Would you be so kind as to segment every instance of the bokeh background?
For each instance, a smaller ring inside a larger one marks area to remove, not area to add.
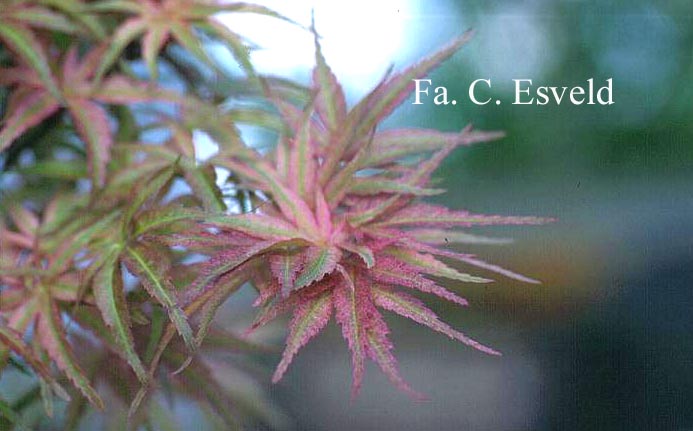
[[[361,397],[349,400],[349,356],[335,324],[301,353],[283,382],[270,389],[298,430],[693,430],[693,4],[689,1],[538,1],[424,0],[331,2],[291,0],[263,2],[300,21],[309,22],[312,7],[327,58],[346,85],[350,100],[356,100],[375,84],[391,63],[402,68],[472,26],[478,33],[471,43],[430,77],[461,101],[457,106],[404,105],[386,126],[412,126],[457,131],[470,122],[480,128],[506,130],[507,139],[457,151],[438,173],[449,193],[439,199],[451,207],[491,213],[554,216],[560,220],[551,226],[486,230],[482,232],[515,238],[513,245],[468,247],[464,249],[543,281],[541,286],[525,285],[501,278],[489,286],[449,286],[469,298],[471,306],[463,311],[434,301],[432,306],[456,327],[504,352],[503,358],[491,358],[397,318],[389,319],[403,374],[417,388],[430,394],[431,402],[414,403],[391,387],[375,367],[369,369]],[[232,23],[266,48],[254,55],[261,70],[306,81],[313,58],[310,36],[283,26],[243,20]],[[514,106],[512,79],[531,78],[535,84],[570,86],[613,78],[614,106]],[[476,78],[491,78],[495,86],[489,96],[507,101],[502,105],[475,106],[465,101],[468,84]]]

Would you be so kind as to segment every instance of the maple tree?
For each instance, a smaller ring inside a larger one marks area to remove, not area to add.
[[[88,403],[103,410],[105,395],[128,407],[131,426],[161,424],[153,392],[162,388],[200,400],[230,426],[256,421],[273,422],[272,413],[249,408],[263,403],[216,383],[206,352],[225,348],[251,356],[268,348],[248,340],[248,333],[289,312],[287,343],[272,380],[279,381],[300,349],[323,329],[334,315],[352,354],[354,396],[360,388],[366,358],[375,361],[394,384],[416,398],[423,397],[400,377],[382,310],[395,313],[490,355],[499,354],[440,320],[414,293],[432,294],[464,307],[468,302],[435,280],[448,279],[463,283],[485,283],[491,280],[462,272],[442,260],[455,261],[530,283],[534,280],[444,247],[450,243],[494,242],[459,228],[546,223],[546,218],[484,215],[426,203],[423,198],[445,192],[430,186],[432,175],[443,159],[458,147],[497,139],[504,134],[465,128],[456,134],[422,129],[381,129],[378,125],[411,95],[413,84],[459,50],[472,35],[468,32],[414,66],[386,76],[365,98],[348,108],[341,85],[325,61],[314,26],[316,62],[309,88],[254,72],[247,42],[213,17],[218,12],[244,12],[286,19],[266,8],[243,3],[169,0],[136,2],[128,0],[80,1],[11,1],[0,13],[0,84],[6,93],[0,136],[3,171],[21,177],[21,184],[2,191],[0,230],[0,366],[35,372],[40,389],[32,399],[42,399],[48,416],[53,412],[53,395],[69,400],[65,429],[77,427]],[[246,334],[233,334],[212,321],[219,307],[246,283],[257,290],[258,317]],[[247,77],[228,78],[203,48],[205,36],[223,41]],[[259,126],[277,134],[276,145],[261,150],[241,137],[237,125]],[[195,133],[205,132],[220,148],[214,156],[202,162],[196,153]],[[24,419],[7,400],[0,399],[0,411],[8,422],[22,427]],[[210,70],[236,91],[223,90],[198,78]],[[170,65],[178,89],[160,76],[159,66]],[[229,98],[256,102],[228,110],[222,102]],[[133,70],[136,62],[144,64],[144,73]],[[30,163],[19,160],[31,153]]]

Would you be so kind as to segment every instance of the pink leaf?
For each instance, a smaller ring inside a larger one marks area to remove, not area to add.
[[[392,353],[393,345],[387,337],[389,331],[379,312],[373,307],[371,311],[371,315],[369,327],[366,331],[366,336],[368,343],[368,356],[378,364],[381,369],[387,376],[393,385],[416,400],[427,400],[426,396],[412,389],[408,383],[401,377],[397,361],[395,357]]]
[[[419,300],[407,294],[377,286],[372,290],[375,303],[380,307],[396,313],[400,315],[448,336],[478,350],[491,355],[500,355],[500,353],[479,343],[460,332],[453,329],[448,325],[440,321],[434,313],[423,305]]]
[[[293,318],[290,324],[286,347],[281,360],[271,380],[275,383],[281,379],[294,357],[298,352],[308,341],[319,333],[327,324],[332,314],[332,297],[330,293],[325,293],[319,297],[302,302],[295,309]]]
[[[542,224],[552,221],[552,219],[535,217],[508,216],[488,215],[475,214],[465,211],[458,211],[450,210],[444,207],[426,204],[411,205],[399,211],[391,217],[385,220],[371,224],[374,227],[395,227],[406,226],[429,227],[445,227],[460,226],[464,227],[490,225],[513,225]]]
[[[113,144],[113,138],[110,129],[109,119],[104,109],[97,104],[84,99],[68,99],[68,106],[76,128],[86,145],[89,165],[89,170],[94,184],[98,186],[104,186],[106,175],[106,166],[110,158],[110,150]]]
[[[414,79],[422,78],[454,54],[471,39],[473,32],[468,31],[434,54],[420,62],[395,75],[367,96],[359,105],[363,104],[368,107],[366,115],[355,124],[354,136],[358,137],[366,135],[383,119],[393,112],[415,89]],[[359,112],[358,105],[353,111]]]
[[[393,256],[403,262],[416,271],[434,276],[447,278],[470,283],[485,283],[492,282],[492,280],[486,279],[468,274],[462,273],[446,265],[429,254],[422,254],[408,248],[394,247],[387,250],[387,253]]]
[[[54,97],[47,92],[41,90],[25,93],[21,100],[13,101],[12,110],[8,111],[6,117],[3,122],[4,126],[0,132],[0,151],[4,150],[18,137],[31,128],[37,125],[51,115],[58,111],[60,106]]]
[[[325,197],[320,187],[318,187],[315,194],[316,218],[320,233],[323,238],[329,238],[332,234],[333,230],[332,213],[327,202],[326,203]]]
[[[323,247],[311,247],[306,250],[304,257],[305,263],[302,272],[296,277],[294,289],[299,289],[321,280],[326,275],[334,271],[341,257],[341,253],[339,249],[333,246]]]
[[[229,229],[242,232],[248,235],[263,239],[271,239],[282,240],[296,238],[302,238],[303,234],[292,225],[279,218],[266,215],[247,213],[248,214],[216,216],[206,218],[205,222],[209,225],[225,229]]]
[[[48,295],[44,293],[41,299],[41,313],[37,322],[37,332],[42,345],[46,350],[51,359],[55,362],[58,367],[92,404],[101,409],[105,408],[103,401],[91,385],[84,372],[78,364],[73,352],[68,343],[60,319],[58,308]]]
[[[388,130],[377,133],[374,138],[373,149],[366,163],[369,166],[377,166],[397,161],[404,157],[438,150],[448,146],[470,145],[475,143],[486,142],[504,137],[504,132],[492,132],[474,131],[467,127],[458,133],[446,133],[433,130],[417,129],[406,129]]]
[[[375,280],[385,284],[392,284],[418,290],[422,292],[432,294],[462,306],[468,305],[467,300],[458,296],[432,281],[421,276],[417,271],[401,262],[389,256],[378,257],[376,265],[370,272],[371,277]]]
[[[346,118],[346,103],[344,94],[341,86],[327,64],[321,50],[317,33],[313,30],[315,43],[316,59],[316,65],[313,71],[313,86],[318,89],[318,93],[316,101],[316,108],[321,120],[327,127],[332,132],[336,131]]]
[[[352,356],[352,367],[353,371],[352,386],[352,398],[358,394],[363,378],[365,368],[364,359],[367,346],[364,331],[362,324],[363,316],[361,315],[364,298],[364,290],[367,286],[358,286],[350,287],[349,283],[345,282],[335,287],[334,294],[334,299],[335,315],[337,322],[341,325],[343,337],[347,340]],[[353,283],[353,280],[348,280]]]
[[[289,141],[290,145],[289,163],[289,184],[298,196],[309,202],[313,199],[313,191],[315,183],[316,167],[316,162],[314,156],[311,129],[310,115],[312,111],[311,109],[304,114],[304,118],[302,124],[294,138]]]

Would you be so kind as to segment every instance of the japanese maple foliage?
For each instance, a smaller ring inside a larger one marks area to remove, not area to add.
[[[470,126],[458,133],[443,133],[431,130],[378,130],[378,125],[413,92],[413,79],[422,77],[454,53],[471,37],[469,32],[420,63],[384,79],[368,96],[348,110],[343,90],[323,58],[316,34],[316,64],[312,80],[313,100],[304,110],[274,99],[291,131],[289,136],[281,138],[273,152],[264,156],[250,150],[221,152],[212,162],[237,174],[246,187],[262,191],[270,198],[251,213],[206,218],[216,238],[226,238],[231,247],[222,244],[206,263],[192,289],[213,289],[216,279],[258,259],[263,264],[248,277],[260,292],[256,305],[264,307],[253,328],[260,327],[286,311],[292,314],[286,348],[272,380],[280,380],[300,348],[317,335],[334,315],[352,354],[354,396],[361,385],[366,357],[376,362],[396,386],[418,396],[400,376],[381,310],[391,311],[491,355],[499,353],[477,342],[439,320],[435,314],[407,291],[419,291],[436,295],[463,306],[468,303],[427,276],[446,278],[465,283],[486,283],[490,280],[458,271],[438,259],[445,256],[525,281],[534,281],[466,255],[438,249],[435,241],[446,236],[449,228],[488,225],[539,224],[547,219],[482,215],[419,202],[419,197],[443,192],[428,188],[431,176],[445,156],[459,146],[488,141],[500,137],[501,133],[473,131]]]
[[[15,403],[0,396],[0,427],[42,428],[46,418],[28,418],[26,411],[35,402],[42,402],[48,416],[52,415],[54,394],[68,401],[62,428],[77,429],[88,402],[111,415],[129,417],[130,425],[165,428],[155,391],[195,399],[229,427],[260,422],[276,426],[279,416],[250,387],[222,385],[215,376],[226,371],[213,358],[219,350],[239,353],[241,366],[268,350],[246,336],[284,314],[290,314],[286,346],[271,381],[279,382],[302,347],[321,332],[332,318],[338,323],[352,357],[354,397],[359,392],[367,358],[377,363],[393,384],[416,398],[422,397],[400,375],[382,311],[395,313],[487,354],[499,354],[440,320],[419,298],[430,294],[464,307],[468,304],[450,286],[491,282],[459,268],[479,268],[527,282],[535,281],[470,255],[445,249],[449,243],[502,243],[506,240],[477,236],[464,229],[478,226],[540,224],[550,220],[536,217],[485,215],[428,203],[425,198],[444,193],[431,179],[441,162],[455,149],[500,138],[503,133],[478,131],[469,126],[456,133],[419,129],[383,129],[379,125],[412,94],[414,83],[456,53],[472,36],[468,32],[415,65],[387,76],[360,102],[348,107],[341,85],[327,64],[314,28],[316,61],[309,87],[255,73],[248,53],[254,47],[215,18],[217,12],[253,13],[290,21],[265,7],[212,0],[102,0],[19,0],[5,2],[0,12],[0,95],[2,101],[0,143],[0,197],[0,370],[15,369],[34,376],[35,388]],[[258,318],[243,337],[213,322],[219,306],[246,284],[257,290]],[[205,36],[223,42],[246,77],[229,76],[204,50]],[[279,135],[276,144],[258,151],[256,142],[244,142],[237,125],[259,126]],[[203,131],[220,149],[204,162],[197,153],[195,135]]]

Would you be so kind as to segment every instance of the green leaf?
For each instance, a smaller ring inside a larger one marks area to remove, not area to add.
[[[44,120],[59,110],[59,105],[54,97],[47,92],[40,90],[25,93],[21,93],[21,99],[12,104],[10,109],[6,114],[0,132],[0,151],[4,151],[15,139],[31,128],[38,125]],[[16,89],[13,97],[19,94]],[[0,21],[0,29],[2,24]]]
[[[66,237],[62,235],[59,237],[64,241],[60,246],[60,250],[51,264],[51,271],[59,271],[65,267],[75,256],[79,252],[85,248],[96,235],[109,231],[109,226],[115,221],[119,214],[115,211],[95,219],[93,223],[82,226],[83,220],[76,220],[77,224],[77,232],[72,236]],[[65,232],[61,232],[63,235]]]
[[[439,150],[450,145],[470,145],[502,138],[505,134],[501,132],[489,132],[472,130],[468,127],[457,133],[446,133],[433,130],[419,129],[404,129],[388,130],[377,133],[374,138],[373,149],[364,165],[373,167],[395,162],[405,157]]]
[[[39,76],[45,87],[55,99],[61,100],[61,93],[49,65],[48,58],[41,44],[29,28],[20,24],[6,19],[0,18],[0,39],[3,41],[34,69]]]
[[[75,181],[86,177],[87,173],[86,167],[83,161],[73,160],[45,160],[26,166],[19,167],[17,170],[18,173],[26,175],[35,175],[53,179]]]
[[[331,294],[328,292],[310,301],[302,303],[295,312],[290,327],[290,331],[286,342],[286,346],[280,362],[277,367],[272,379],[274,383],[278,382],[282,377],[295,356],[301,348],[305,345],[327,325],[332,314],[333,307]]]
[[[64,242],[61,245],[60,251],[52,262],[51,270],[57,272],[64,268],[75,256],[80,251],[85,248],[92,239],[97,235],[109,231],[109,226],[118,218],[119,212],[111,212],[113,213],[103,215],[97,218],[91,224],[83,225],[84,220],[76,220],[76,227],[77,232],[67,237],[62,237]],[[88,219],[88,224],[92,221]]]
[[[170,22],[169,27],[172,35],[180,45],[204,64],[215,70],[219,69],[209,56],[198,37],[194,34],[194,30],[189,26],[175,22]]]
[[[358,255],[364,262],[368,268],[372,268],[375,263],[375,258],[373,252],[369,247],[356,245],[347,243],[342,243],[344,244],[340,244],[340,247],[350,252]]]
[[[431,255],[418,253],[409,249],[397,248],[389,248],[387,253],[427,274],[470,283],[488,283],[494,281],[460,272],[444,264]]]
[[[423,188],[404,183],[400,181],[378,178],[356,178],[352,180],[348,193],[358,195],[375,195],[383,193],[392,194],[400,194],[418,196],[431,196],[440,194],[446,191],[442,189],[437,189]]]
[[[468,31],[442,49],[420,62],[395,75],[364,99],[361,103],[368,107],[363,118],[350,117],[355,126],[354,137],[361,137],[370,133],[377,124],[403,102],[408,95],[414,90],[414,79],[423,77],[455,53],[473,37],[473,31]],[[351,112],[357,113],[362,112],[357,105]]]
[[[500,353],[470,338],[464,334],[452,328],[447,324],[439,320],[438,316],[422,304],[418,299],[404,293],[377,286],[373,286],[372,291],[373,299],[378,306],[412,320],[417,323],[448,336],[478,350],[491,355],[499,356]]]
[[[216,183],[216,175],[213,167],[209,165],[201,165],[197,166],[188,160],[181,160],[181,165],[183,168],[183,175],[186,181],[193,191],[195,196],[200,199],[205,210],[212,213],[219,213],[226,210],[226,206],[223,200],[222,194]]]
[[[282,239],[303,238],[303,234],[293,226],[279,218],[263,215],[249,214],[213,216],[204,218],[205,223],[221,228],[226,228],[236,230],[258,238],[269,239]]]
[[[109,119],[104,109],[97,104],[88,100],[79,98],[68,98],[68,108],[73,119],[75,127],[86,146],[89,171],[92,181],[96,188],[102,187],[106,178],[106,166],[110,158],[110,150],[113,144],[113,137],[110,130]]]
[[[49,368],[37,357],[32,349],[23,342],[22,335],[0,322],[0,346],[9,348],[26,361],[39,376],[40,378],[48,383],[56,394],[65,399],[69,399],[70,397],[54,378]]]
[[[65,374],[68,378],[93,405],[100,409],[104,408],[103,401],[94,389],[83,371],[79,365],[66,339],[65,331],[60,320],[60,315],[57,306],[52,300],[47,290],[43,287],[44,291],[40,295],[40,314],[37,324],[37,331],[42,345],[46,350],[50,357]]]
[[[11,17],[33,27],[37,27],[67,33],[75,33],[78,28],[63,15],[42,7],[36,6],[25,6],[11,12]]]
[[[211,291],[206,292],[202,295],[205,301],[200,301],[201,297],[196,298],[199,303],[203,303],[202,307],[199,312],[200,316],[200,320],[197,332],[195,336],[195,342],[198,349],[201,346],[206,337],[215,315],[218,309],[226,300],[229,296],[240,288],[249,279],[248,270],[241,270],[228,273],[222,276]],[[193,357],[189,356],[173,374],[178,374],[188,367],[192,361]]]
[[[135,14],[142,14],[145,10],[145,6],[142,4],[135,1],[121,0],[104,0],[90,3],[88,8],[96,12],[123,12]]]
[[[332,272],[335,268],[341,256],[339,249],[335,247],[309,247],[305,255],[307,261],[304,270],[298,276],[295,282],[294,289],[299,289],[320,280],[326,275]]]
[[[142,55],[150,75],[150,79],[155,82],[158,81],[158,71],[157,62],[158,56],[169,36],[169,32],[166,26],[161,24],[152,24],[149,28],[142,40]]]
[[[117,30],[108,43],[108,47],[102,58],[101,62],[95,73],[94,82],[99,82],[109,68],[114,64],[118,57],[128,44],[134,40],[147,29],[147,22],[139,18],[131,18],[123,23]]]
[[[227,157],[223,155],[214,157],[210,163],[228,168],[238,175],[248,179],[261,185],[270,193],[286,218],[305,232],[314,232],[318,228],[313,213],[304,200],[283,183],[275,169],[250,149],[234,157]]]
[[[357,291],[350,276],[346,272],[343,277],[349,277],[344,284],[340,285],[334,292],[335,313],[336,319],[342,328],[342,334],[347,341],[352,354],[352,398],[356,396],[362,382],[364,371],[365,356],[363,334],[363,328],[358,304]]]
[[[144,382],[147,378],[147,373],[135,349],[128,308],[118,262],[119,247],[115,246],[108,252],[110,256],[94,277],[93,290],[97,305],[107,326],[113,330],[113,336],[122,350],[123,355],[127,360],[140,381]]]
[[[146,182],[137,186],[134,194],[123,216],[123,220],[124,226],[133,221],[133,216],[144,206],[146,202],[155,200],[162,192],[164,188],[174,176],[176,165],[169,165],[153,174]]]
[[[189,221],[202,220],[205,216],[199,209],[184,207],[177,204],[171,204],[166,206],[158,207],[144,211],[135,219],[135,228],[133,236],[138,237],[143,234],[170,224],[181,221]]]
[[[408,231],[408,234],[417,240],[425,243],[437,245],[451,243],[474,244],[499,245],[509,244],[514,241],[509,238],[498,238],[482,236],[458,231],[452,231],[440,229],[418,229]]]
[[[341,86],[325,61],[319,41],[319,37],[316,31],[313,22],[313,29],[316,61],[316,65],[313,74],[313,81],[319,90],[316,102],[317,109],[327,126],[329,131],[333,132],[337,131],[346,118],[346,110],[347,112],[345,97]]]
[[[195,351],[195,346],[192,329],[183,310],[179,307],[173,293],[175,288],[171,281],[163,272],[161,268],[161,257],[156,255],[152,250],[141,245],[128,247],[126,249],[128,268],[138,277],[149,294],[161,304],[165,307],[171,320],[187,346],[191,351]]]
[[[230,50],[237,62],[248,76],[255,77],[255,71],[250,59],[250,50],[241,36],[228,29],[226,25],[210,17],[206,22],[196,22],[195,26],[204,30],[212,36],[224,42],[226,47]]]

